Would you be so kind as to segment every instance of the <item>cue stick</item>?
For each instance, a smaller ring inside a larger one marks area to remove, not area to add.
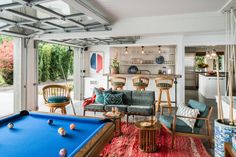
[[[64,77],[67,88],[69,88],[66,77],[65,78],[65,74],[62,66],[61,64],[61,69],[63,74],[63,78]],[[73,102],[70,96],[70,101],[72,106],[73,114],[76,115],[76,114]]]

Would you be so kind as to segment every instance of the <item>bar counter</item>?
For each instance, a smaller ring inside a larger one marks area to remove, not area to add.
[[[183,76],[176,74],[103,74],[103,76],[118,77],[131,77],[140,76],[144,76],[150,78],[166,77],[175,78],[180,78]]]
[[[155,91],[155,98],[157,101],[158,95],[158,93],[157,88],[155,82],[155,78],[162,77],[164,77],[173,78],[174,82],[173,86],[170,91],[171,101],[172,103],[176,105],[177,101],[177,85],[178,79],[182,77],[181,75],[175,74],[104,74],[102,75],[107,77],[107,87],[110,88],[111,86],[110,82],[110,78],[115,77],[125,77],[126,79],[126,83],[124,89],[127,90],[135,90],[132,84],[132,77],[139,76],[144,76],[150,79],[149,82],[149,86],[145,89],[151,91]],[[162,100],[166,101],[166,94],[163,94],[163,96]]]

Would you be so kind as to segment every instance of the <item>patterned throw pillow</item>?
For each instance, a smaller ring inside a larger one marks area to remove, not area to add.
[[[178,106],[178,109],[176,115],[182,116],[191,117],[197,118],[198,114],[200,114],[198,109],[193,109],[183,104],[182,104]],[[178,117],[179,119],[183,121],[189,126],[192,128],[192,132],[196,121],[196,119],[184,118]]]
[[[104,103],[105,105],[114,104],[118,105],[118,104],[122,105],[123,103],[123,98],[122,100],[123,96],[123,93],[113,94],[108,93],[104,93]]]
[[[99,89],[95,87],[94,90],[96,96],[95,101],[97,103],[105,104],[104,103],[104,98],[103,94],[106,93],[111,93],[112,91],[112,89],[104,90]]]

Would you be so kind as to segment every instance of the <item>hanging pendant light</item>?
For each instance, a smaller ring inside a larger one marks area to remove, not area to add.
[[[146,53],[144,51],[144,46],[141,47],[142,51],[141,49],[141,54],[142,54]]]
[[[125,54],[128,54],[128,47],[126,45],[125,50]]]
[[[159,44],[158,48],[158,52],[160,55],[161,51],[161,46]]]

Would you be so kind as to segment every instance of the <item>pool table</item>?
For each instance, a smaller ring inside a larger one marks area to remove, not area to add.
[[[58,157],[60,149],[65,148],[67,151],[67,157],[92,156],[98,156],[108,142],[112,139],[115,127],[114,124],[107,119],[102,119],[90,117],[82,117],[63,115],[35,112],[21,111],[20,113],[7,116],[1,119],[0,120],[0,152],[1,156],[8,157],[32,157],[30,156],[39,157]],[[61,136],[58,132],[58,127],[63,127],[66,131],[66,136]],[[75,130],[70,130],[70,124],[73,123],[77,126]],[[14,124],[14,127],[11,129],[7,126],[10,122]],[[52,125],[48,124],[49,119],[53,120]]]

